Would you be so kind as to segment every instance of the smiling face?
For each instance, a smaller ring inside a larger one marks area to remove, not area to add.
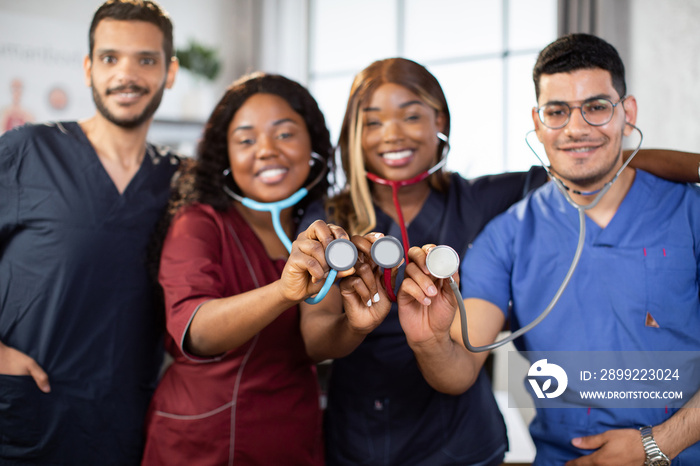
[[[444,117],[426,103],[418,96],[401,85],[390,83],[385,83],[378,87],[369,100],[361,109],[363,126],[362,137],[362,145],[366,170],[383,178],[391,180],[403,180],[412,178],[426,171],[436,163],[439,140],[436,134],[443,130]]]
[[[260,202],[273,202],[285,199],[293,194],[303,186],[310,173],[311,149],[311,141],[305,121],[282,97],[272,94],[259,93],[248,98],[235,114],[229,126],[227,138],[229,159],[234,181],[245,196]]]
[[[624,123],[634,124],[636,120],[636,100],[631,96],[616,106],[611,121],[601,126],[592,126],[584,120],[578,108],[572,110],[569,121],[562,129],[551,129],[542,124],[534,108],[532,115],[539,141],[543,143],[553,171],[576,188],[583,190],[591,190],[599,188],[612,178],[622,163],[621,151],[623,135],[627,135],[633,130]],[[592,69],[582,69],[567,73],[543,74],[539,80],[540,91],[538,106],[550,103],[565,102],[572,106],[580,106],[583,101],[594,98],[605,98],[616,104],[621,98],[613,86],[610,72],[597,68]]]
[[[118,126],[125,128],[136,128],[149,121],[159,106],[165,88],[171,88],[178,67],[176,62],[172,62],[166,70],[166,59],[163,49],[163,33],[156,25],[142,21],[125,21],[105,19],[96,26],[94,37],[94,48],[92,57],[86,57],[84,64],[86,84],[92,88],[93,96],[99,114],[105,119]]]

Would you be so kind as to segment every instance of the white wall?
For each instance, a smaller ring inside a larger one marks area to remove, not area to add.
[[[694,151],[700,151],[700,132],[694,129],[700,119],[700,34],[696,31],[700,20],[700,0],[599,0],[598,17],[602,26],[601,35],[617,46],[626,62],[629,91],[637,97],[640,109],[638,123],[645,134],[645,147],[663,147]],[[244,73],[258,69],[284,74],[303,83],[307,83],[308,41],[308,0],[161,0],[161,4],[170,14],[175,24],[175,46],[184,46],[190,37],[219,48],[223,62],[223,72],[211,86],[205,86],[183,73],[179,77],[174,89],[167,94],[157,117],[169,119],[181,112],[186,100],[192,101],[192,89],[206,88],[193,98],[201,104],[192,118],[203,121],[228,83]],[[81,57],[87,51],[87,30],[93,13],[103,0],[0,0],[0,19],[19,15],[37,18],[34,34],[43,35],[42,24],[49,20],[54,24],[65,22],[68,28],[80,30],[74,46]],[[5,76],[5,81],[0,82],[0,108],[9,102],[9,77]],[[76,32],[67,32],[45,40],[65,49],[65,37],[76,37]],[[0,29],[0,60],[3,55],[2,45],[14,41],[7,29]],[[91,108],[78,108],[69,118],[81,118],[93,112]],[[0,75],[10,75],[12,70],[0,70]],[[85,100],[92,102],[85,88]],[[81,67],[79,59],[74,66]]]
[[[700,0],[633,0],[630,27],[631,56],[628,65],[628,89],[637,99],[639,108],[638,125],[644,133],[646,147],[661,147],[700,152],[700,49]]]
[[[82,60],[87,52],[89,25],[95,10],[104,0],[62,0],[58,1],[36,0],[0,0],[0,36],[0,109],[10,103],[10,81],[19,75],[25,83],[22,101],[40,120],[53,119],[60,120],[85,118],[94,112],[90,90],[83,85]],[[184,137],[192,148],[202,123],[208,116],[227,85],[234,79],[253,68],[256,42],[251,39],[256,33],[256,24],[253,20],[254,0],[160,0],[160,4],[170,15],[174,24],[174,40],[176,48],[186,46],[191,38],[218,49],[222,63],[222,72],[214,82],[208,82],[195,78],[186,71],[179,72],[174,89],[167,91],[156,117],[157,122],[153,126],[156,141],[170,143]],[[63,110],[51,109],[46,102],[47,90],[56,84],[69,90],[70,104]],[[61,56],[60,64],[47,58],[47,49],[52,57]],[[188,120],[189,124],[173,124],[173,120]]]
[[[261,23],[258,36],[259,46],[257,65],[263,71],[278,73],[304,84],[308,84],[308,21],[309,17],[307,0],[259,0],[258,5],[258,10]]]
[[[700,152],[700,132],[694,130],[700,118],[700,36],[697,29],[700,24],[700,0],[599,0],[597,16],[598,28],[597,33],[615,46],[625,62],[628,93],[637,97],[639,111],[637,125],[644,133],[644,148],[659,147]],[[636,143],[636,136],[627,144]]]

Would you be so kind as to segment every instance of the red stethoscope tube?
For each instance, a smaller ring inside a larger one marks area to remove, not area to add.
[[[404,180],[390,180],[382,178],[373,173],[367,172],[366,175],[370,181],[383,185],[390,186],[392,190],[392,199],[396,210],[402,237],[402,241],[404,252],[404,259],[407,265],[409,261],[408,252],[410,245],[407,230],[398,197],[398,189],[401,187],[415,184],[424,180],[444,166],[446,162],[446,156],[449,149],[449,143],[447,138],[444,134],[439,132],[436,136],[445,144],[441,159],[438,163],[428,170],[412,178]],[[390,270],[385,269],[384,274],[385,287],[388,295],[392,302],[396,302],[396,297],[391,286],[391,274]]]

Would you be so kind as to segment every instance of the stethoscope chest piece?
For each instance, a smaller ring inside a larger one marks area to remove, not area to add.
[[[373,261],[379,266],[385,269],[390,269],[399,265],[403,259],[404,255],[403,246],[401,242],[396,238],[391,236],[385,236],[378,239],[373,243],[370,251]]]
[[[327,247],[325,251],[325,255],[326,261],[331,268],[337,271],[343,271],[351,269],[355,264],[357,262],[358,254],[356,247],[352,242],[346,239],[341,238],[332,241]]]
[[[458,254],[453,248],[445,245],[439,245],[430,250],[426,257],[426,265],[430,273],[437,278],[446,279],[451,278],[454,273],[458,271],[460,260]]]

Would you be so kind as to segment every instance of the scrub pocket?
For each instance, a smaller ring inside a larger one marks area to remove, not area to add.
[[[647,310],[658,324],[660,329],[671,331],[678,331],[683,333],[692,329],[696,332],[698,317],[694,311],[697,307],[698,294],[697,273],[697,266],[694,251],[688,248],[670,246],[665,248],[648,249],[643,261],[646,276]]]
[[[43,400],[50,396],[40,391],[32,377],[28,376],[22,376],[0,375],[0,456],[7,458],[22,457],[28,459],[32,459],[32,452],[36,452],[41,447],[42,431],[46,424],[41,417]]]

